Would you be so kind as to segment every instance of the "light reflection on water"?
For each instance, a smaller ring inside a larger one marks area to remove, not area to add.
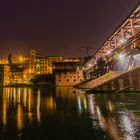
[[[35,89],[27,88],[5,88],[1,89],[0,96],[0,139],[6,139],[10,140],[19,138],[18,136],[23,139],[37,139],[41,137],[49,139],[57,139],[60,137],[62,140],[67,138],[71,139],[95,139],[100,140],[104,139],[109,140],[120,140],[118,139],[127,140],[135,140],[140,139],[140,108],[139,104],[140,100],[140,93],[114,94],[91,94],[87,95],[81,92],[80,90],[69,87],[63,88],[56,88],[55,90],[51,90],[46,88]],[[40,133],[35,133],[36,130]]]

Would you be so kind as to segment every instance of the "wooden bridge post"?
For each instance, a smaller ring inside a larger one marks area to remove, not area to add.
[[[111,83],[111,90],[115,90],[115,86],[113,80]]]
[[[128,85],[130,90],[133,90],[134,88],[133,78],[131,74],[128,75],[129,84],[130,85]]]
[[[140,72],[137,73],[138,83],[138,90],[140,90]]]
[[[124,80],[122,79],[118,79],[119,87],[120,90],[124,89]]]

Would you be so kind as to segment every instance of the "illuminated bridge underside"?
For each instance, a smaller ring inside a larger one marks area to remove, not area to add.
[[[103,83],[95,87],[94,88],[94,89],[99,90],[109,90],[124,91],[132,90],[135,91],[140,91],[140,66],[139,66],[137,67],[136,67],[133,69],[126,72],[124,72],[120,74],[119,74],[114,78],[110,79],[110,80]]]
[[[104,90],[114,90],[118,91],[127,90],[131,90],[140,91],[140,66],[138,66],[130,70],[120,73],[111,71],[108,73],[96,79],[92,80],[90,80],[90,81],[83,84],[76,85],[78,86],[76,87],[87,89],[90,91],[93,90],[98,90],[96,91],[101,90],[99,91]]]

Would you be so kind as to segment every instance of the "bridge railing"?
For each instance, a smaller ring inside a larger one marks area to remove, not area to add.
[[[119,73],[124,72],[128,70],[130,70],[134,68],[135,67],[140,65],[140,47],[136,47],[138,48],[133,49],[133,52],[120,55],[118,59],[112,59],[112,60],[108,62],[109,61],[105,61],[100,59],[100,61],[98,61],[96,65],[95,65],[89,69],[84,71],[85,80],[86,79],[95,79],[101,76],[102,76],[110,71],[119,72]]]

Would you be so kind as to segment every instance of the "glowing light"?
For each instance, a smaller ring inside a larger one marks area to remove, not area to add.
[[[36,64],[38,65],[35,67],[40,68],[40,64]]]
[[[85,67],[81,68],[84,70],[85,70]]]
[[[93,66],[89,63],[88,66],[89,67]]]
[[[124,39],[120,39],[119,43],[117,44],[120,45],[124,43],[126,43],[127,39],[125,37]]]
[[[79,71],[79,67],[77,67],[77,71]]]
[[[24,59],[23,60],[23,56],[20,56],[19,59],[20,62],[22,63]]]
[[[128,40],[125,38],[124,41],[124,43]]]
[[[87,109],[87,101],[85,97],[84,98],[84,107],[86,111]]]
[[[123,53],[122,52],[119,56],[120,59],[124,59],[125,58],[125,54]]]
[[[108,52],[107,50],[107,54],[110,55],[111,53],[110,49]]]
[[[124,41],[122,38],[120,41],[121,44],[125,42]]]

